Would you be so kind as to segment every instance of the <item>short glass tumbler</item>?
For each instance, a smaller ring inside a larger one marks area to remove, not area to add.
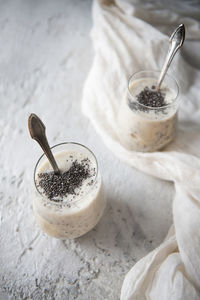
[[[131,76],[128,82],[127,98],[122,103],[120,108],[118,117],[119,131],[119,138],[123,145],[129,150],[145,152],[153,152],[161,149],[171,142],[174,139],[176,131],[177,113],[179,102],[178,98],[179,90],[178,85],[175,80],[170,75],[166,75],[162,84],[160,91],[164,98],[164,104],[160,107],[154,107],[142,104],[138,99],[138,95],[148,87],[151,91],[155,92],[158,79],[160,72],[158,71],[140,71]]]
[[[97,224],[103,213],[106,203],[102,193],[102,182],[100,173],[98,169],[98,165],[95,155],[86,147],[77,143],[63,143],[54,146],[51,149],[61,171],[66,171],[66,165],[68,162],[68,169],[70,166],[70,161],[73,157],[73,160],[90,161],[90,167],[95,172],[92,180],[84,183],[84,188],[78,193],[73,193],[64,199],[59,199],[58,197],[55,199],[49,199],[38,184],[39,180],[39,174],[46,172],[52,172],[52,169],[44,153],[37,162],[34,173],[35,193],[33,201],[33,209],[36,220],[41,229],[50,236],[61,239],[72,238],[76,238],[88,232]]]

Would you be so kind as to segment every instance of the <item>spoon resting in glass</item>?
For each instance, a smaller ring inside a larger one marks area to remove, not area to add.
[[[170,41],[170,44],[168,52],[163,66],[161,72],[160,76],[158,80],[157,86],[156,88],[158,92],[163,81],[169,67],[175,55],[178,50],[183,45],[185,38],[185,28],[184,24],[180,24],[175,30],[172,34],[169,41]]]
[[[28,122],[28,126],[31,137],[37,141],[41,147],[48,159],[56,175],[60,175],[60,171],[53,155],[49,145],[48,142],[45,132],[46,129],[44,124],[43,123],[37,115],[32,113],[29,117]]]

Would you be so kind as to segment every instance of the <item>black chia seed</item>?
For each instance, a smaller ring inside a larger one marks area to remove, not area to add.
[[[131,102],[129,99],[129,107],[132,109],[138,109],[144,111],[148,111],[148,108],[146,107],[155,108],[161,108],[161,109],[157,111],[163,111],[164,113],[164,109],[163,106],[166,106],[167,103],[165,101],[165,95],[163,92],[159,91],[157,91],[155,86],[154,85],[150,88],[146,86],[138,95],[136,95],[137,102]],[[145,106],[138,105],[139,102],[141,104]]]
[[[59,175],[57,175],[53,172],[46,173],[42,173],[38,174],[39,180],[38,184],[42,189],[45,195],[51,200],[56,201],[62,201],[63,197],[68,195],[69,194],[76,194],[75,189],[81,186],[82,182],[86,179],[91,176],[89,168],[89,165],[86,165],[84,161],[81,164],[76,161],[74,161],[71,166],[68,170]],[[57,200],[56,199],[57,197],[61,198]]]
[[[149,107],[161,107],[165,105],[166,105],[165,100],[165,95],[159,91],[156,91],[154,86],[152,86],[152,88],[145,87],[136,97],[139,103]]]

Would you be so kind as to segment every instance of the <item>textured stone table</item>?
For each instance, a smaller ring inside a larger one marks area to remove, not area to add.
[[[171,204],[174,192],[172,184],[152,178],[120,162],[105,146],[88,121],[81,113],[81,102],[82,88],[93,60],[93,50],[89,35],[92,26],[91,11],[92,1],[46,1],[5,1],[0,3],[0,147],[1,190],[0,195],[0,299],[41,299],[118,300],[123,279],[128,270],[143,256],[160,244],[165,236],[172,221],[171,212]],[[27,127],[27,118],[32,111],[38,114],[46,124],[50,145],[66,141],[76,141],[84,144],[91,148],[97,156],[104,181],[108,205],[100,223],[90,232],[79,239],[62,241],[48,237],[40,231],[35,222],[32,211],[33,187],[33,169],[41,151],[36,143],[30,139]]]

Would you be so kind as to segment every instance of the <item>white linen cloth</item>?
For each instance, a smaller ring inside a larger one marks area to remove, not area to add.
[[[93,10],[94,25],[92,32],[92,38],[95,51],[94,62],[84,87],[82,106],[83,112],[91,121],[93,125],[111,151],[126,163],[142,171],[162,179],[173,181],[175,185],[176,193],[173,205],[173,214],[174,224],[165,240],[159,247],[135,264],[126,276],[121,291],[121,300],[141,299],[169,300],[200,299],[200,164],[200,102],[199,98],[200,88],[200,72],[198,68],[198,52],[200,48],[200,32],[199,28],[200,10],[195,5],[189,6],[189,2],[180,2],[176,4],[172,11],[158,2],[132,1],[104,1],[94,1]],[[183,48],[187,49],[191,46],[190,56],[182,49],[182,55],[177,54],[169,70],[177,80],[180,87],[181,102],[179,112],[179,126],[176,140],[161,152],[148,153],[130,152],[119,141],[117,133],[118,129],[117,116],[119,112],[120,104],[126,98],[127,81],[129,76],[133,73],[140,70],[160,70],[168,48],[168,38],[172,31],[182,22],[186,27],[186,41]]]

